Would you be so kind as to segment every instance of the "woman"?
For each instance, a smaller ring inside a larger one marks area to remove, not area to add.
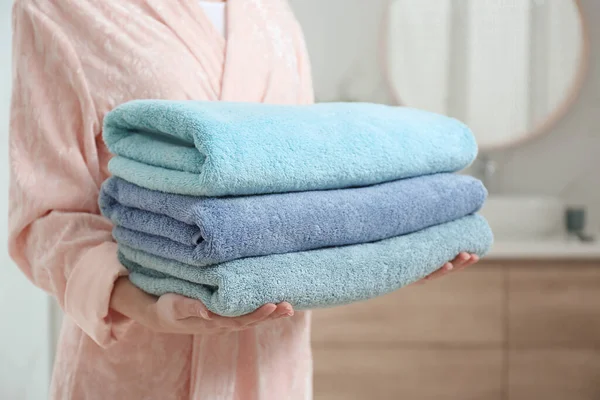
[[[29,279],[56,298],[66,314],[61,333],[51,390],[53,399],[243,399],[305,399],[311,397],[310,313],[295,313],[288,303],[266,305],[252,314],[237,318],[225,318],[208,313],[200,302],[172,294],[155,298],[140,291],[129,282],[126,271],[117,260],[109,222],[98,214],[97,198],[100,185],[107,176],[108,153],[100,137],[104,114],[120,103],[141,98],[221,100],[296,104],[312,103],[313,95],[308,59],[300,28],[284,0],[232,0],[227,3],[227,21],[195,0],[16,0],[13,12],[14,42],[14,79],[11,118],[11,180],[10,253]],[[476,262],[477,257],[462,253],[432,276]],[[218,29],[226,21],[226,32]]]

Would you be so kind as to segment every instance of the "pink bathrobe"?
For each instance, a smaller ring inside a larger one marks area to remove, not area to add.
[[[103,116],[116,105],[133,99],[216,100],[280,103],[311,103],[313,99],[309,66],[301,31],[285,0],[228,0],[228,40],[224,39],[205,16],[197,0],[16,0],[14,11],[14,79],[10,136],[11,176],[10,253],[30,280],[56,298],[67,315],[62,328],[51,390],[52,399],[151,400],[204,399],[208,400],[303,399],[311,398],[310,314],[298,313],[292,318],[269,322],[254,329],[218,336],[193,336],[156,334],[130,320],[116,320],[109,311],[109,300],[115,279],[126,272],[117,260],[109,221],[98,215],[97,197],[100,185],[108,175],[106,164],[110,157],[101,139]]]

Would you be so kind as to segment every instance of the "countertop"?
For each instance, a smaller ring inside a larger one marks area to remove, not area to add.
[[[556,238],[536,240],[516,240],[512,241],[504,240],[496,240],[490,252],[485,258],[489,260],[517,259],[522,260],[555,260],[559,259],[580,260],[600,260],[600,236],[596,236],[596,240],[588,243],[560,237]]]

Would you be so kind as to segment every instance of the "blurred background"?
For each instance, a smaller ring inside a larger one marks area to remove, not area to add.
[[[346,399],[600,399],[600,158],[600,112],[600,1],[589,0],[289,0],[304,30],[312,65],[317,101],[366,101],[422,108],[459,118],[471,126],[480,145],[480,158],[466,172],[483,180],[491,193],[483,212],[496,234],[496,243],[489,257],[479,266],[422,286],[411,287],[372,301],[314,312],[315,399]],[[4,244],[0,253],[0,399],[45,399],[61,314],[50,299],[28,282],[9,258]],[[6,244],[8,173],[8,111],[10,99],[10,1],[0,1],[0,136],[4,168],[0,168],[0,241]]]

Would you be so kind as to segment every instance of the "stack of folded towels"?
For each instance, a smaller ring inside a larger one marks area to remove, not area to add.
[[[239,317],[265,304],[287,301],[298,310],[339,305],[372,298],[395,290],[428,275],[463,251],[483,256],[492,244],[492,234],[484,218],[474,214],[482,205],[487,193],[481,182],[473,178],[453,173],[470,165],[478,149],[469,128],[452,118],[414,109],[362,103],[332,103],[296,106],[243,103],[143,100],[127,103],[110,112],[105,118],[104,139],[114,156],[108,165],[113,176],[104,183],[100,197],[101,212],[115,223],[114,236],[119,245],[119,259],[130,272],[130,280],[142,290],[155,295],[176,293],[200,300],[215,314]]]

